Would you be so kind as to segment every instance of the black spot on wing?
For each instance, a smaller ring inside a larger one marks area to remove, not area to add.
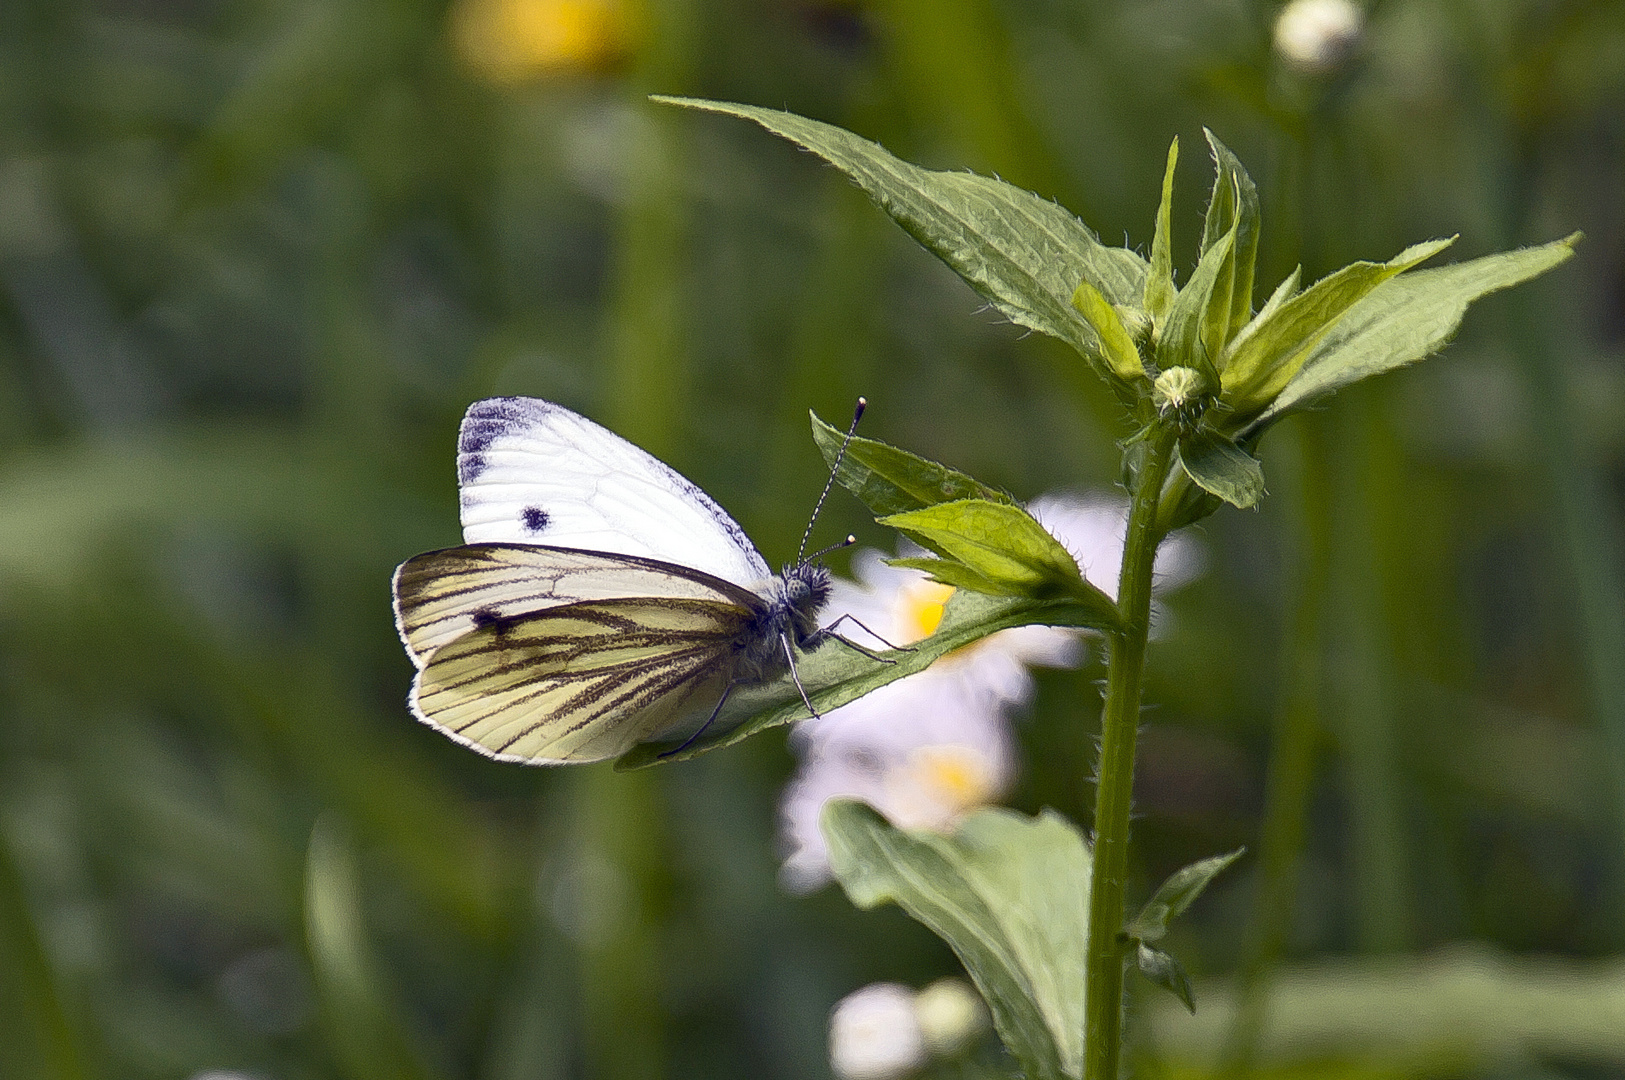
[[[521,512],[520,519],[522,524],[527,531],[533,534],[541,533],[550,525],[550,517],[541,507],[531,506],[526,508]]]
[[[474,611],[471,616],[476,629],[485,629],[495,627],[500,629],[505,621],[497,610],[490,608],[483,608]]]

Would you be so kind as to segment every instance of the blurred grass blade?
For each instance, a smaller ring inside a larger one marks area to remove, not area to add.
[[[1256,430],[1289,412],[1352,383],[1420,360],[1446,345],[1460,323],[1470,302],[1543,274],[1568,260],[1582,235],[1578,233],[1542,246],[1501,253],[1446,267],[1416,272],[1389,280],[1347,311],[1329,333],[1315,344],[1292,379],[1248,430]]]
[[[430,527],[402,506],[409,501],[365,470],[352,456],[304,445],[293,432],[273,427],[232,429],[201,426],[67,447],[9,459],[0,474],[0,584],[58,589],[74,585],[111,543],[124,543],[148,528],[166,529],[203,523],[228,527],[254,537],[296,542],[329,555],[336,551],[377,559],[381,553],[444,542],[446,530]]]
[[[312,833],[308,852],[305,899],[307,944],[330,1040],[350,1080],[434,1080],[437,1074],[429,1068],[411,1039],[412,1023],[400,1015],[382,981],[362,920],[360,878],[354,848],[341,823],[332,814],[319,819]]]
[[[1113,303],[1138,304],[1143,294],[1147,263],[1132,251],[1104,246],[1089,228],[1061,206],[1002,181],[968,173],[931,171],[900,160],[878,145],[840,128],[777,110],[686,98],[656,97],[657,101],[744,117],[822,156],[851,177],[913,237],[943,260],[1004,315],[1019,325],[1064,340],[1086,355],[1093,355],[1099,346],[1085,319],[1070,305],[1073,293],[1080,281],[1089,280]]]
[[[877,517],[920,509],[941,503],[966,499],[979,499],[1014,505],[1011,497],[962,473],[886,443],[855,436],[848,443],[846,434],[811,414],[814,441],[832,469],[839,457],[836,479],[871,510]]]
[[[1081,1077],[1083,1064],[1084,964],[1091,857],[1085,839],[1073,825],[1051,811],[1032,819],[1004,809],[983,810],[966,817],[952,835],[896,829],[869,806],[852,800],[832,800],[823,807],[822,826],[829,845],[831,868],[854,905],[867,909],[894,902],[945,940],[960,958],[990,1008],[999,1035],[1033,1080]]]
[[[80,1080],[85,1074],[73,1031],[64,1012],[52,969],[41,945],[22,882],[4,837],[0,834],[0,1018],[0,1078],[6,1080]]]

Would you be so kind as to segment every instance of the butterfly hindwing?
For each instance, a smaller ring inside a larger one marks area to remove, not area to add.
[[[698,487],[664,463],[606,429],[561,406],[531,398],[509,397],[479,400],[468,409],[460,429],[458,467],[462,524],[466,543],[538,544],[638,556],[689,567],[749,588],[772,576],[768,565],[737,523]]]
[[[714,704],[732,679],[737,643],[755,615],[751,609],[719,600],[640,597],[569,604],[483,626],[434,651],[414,681],[411,704],[419,718],[466,744],[500,759],[540,763],[591,761],[617,756],[637,744],[678,727],[686,717]]]
[[[636,557],[602,552],[507,544],[476,544],[430,552],[410,558],[397,569],[393,583],[397,628],[415,665],[421,668],[436,650],[485,626],[567,604],[627,597],[709,600],[748,608],[761,605],[756,595],[728,582],[688,568]]]

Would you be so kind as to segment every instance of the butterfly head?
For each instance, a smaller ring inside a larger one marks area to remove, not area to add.
[[[809,562],[802,562],[785,568],[781,575],[782,603],[793,633],[794,640],[799,645],[816,634],[819,626],[818,615],[830,600],[832,577],[830,571],[822,565]]]

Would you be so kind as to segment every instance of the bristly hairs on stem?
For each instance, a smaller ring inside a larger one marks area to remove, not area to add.
[[[800,543],[796,562],[798,566],[808,561],[805,557],[805,549],[816,521],[836,478],[839,467],[867,406],[866,399],[859,396],[851,422],[830,471],[825,485],[818,499]],[[857,543],[855,537],[848,537],[846,542],[835,545],[813,556],[815,558],[837,548],[851,545]]]

